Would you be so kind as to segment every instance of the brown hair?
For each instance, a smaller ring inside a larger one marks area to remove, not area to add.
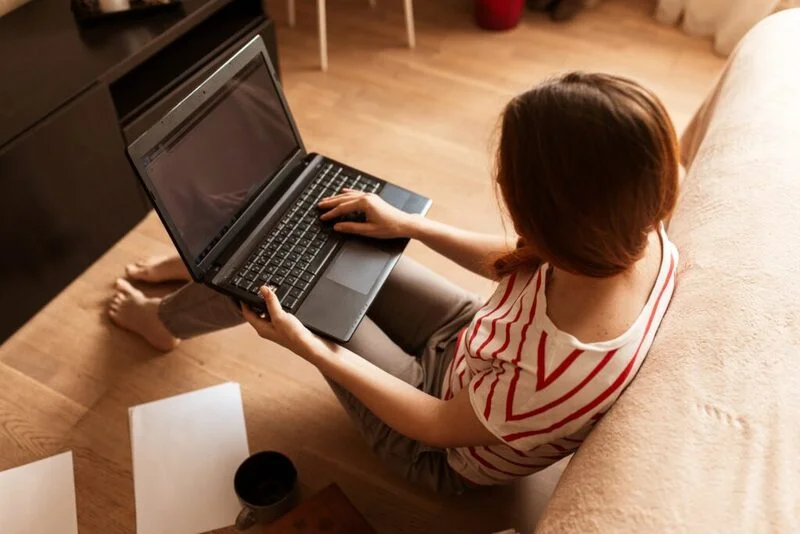
[[[518,249],[493,262],[498,277],[523,268],[536,267],[542,260],[571,273],[594,277],[609,277],[627,270],[641,257],[646,246],[648,233],[671,214],[678,196],[679,149],[675,130],[663,105],[653,93],[634,82],[620,77],[602,74],[570,73],[542,84],[514,98],[503,111],[497,155],[497,186],[520,238]]]

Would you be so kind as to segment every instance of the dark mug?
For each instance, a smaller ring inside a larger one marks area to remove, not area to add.
[[[236,520],[235,526],[237,530],[245,530],[257,524],[267,524],[277,519],[294,507],[298,498],[297,481],[297,471],[289,458],[279,452],[271,451],[262,451],[254,454],[244,461],[237,470],[234,477],[234,490],[243,507]]]

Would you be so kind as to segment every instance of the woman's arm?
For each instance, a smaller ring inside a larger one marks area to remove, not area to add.
[[[445,401],[425,393],[379,368],[348,350],[338,345],[329,345],[302,355],[325,375],[349,391],[380,419],[396,431],[410,438],[436,447],[445,448],[469,446],[486,446],[501,443],[478,419],[470,402],[468,391],[464,389],[451,400]]]
[[[452,226],[415,215],[409,217],[407,233],[409,237],[418,240],[433,250],[446,257],[465,268],[484,277],[492,279],[496,277],[491,267],[491,258],[500,256],[512,250],[514,246],[506,237],[463,230]]]
[[[471,271],[489,278],[495,277],[491,267],[491,258],[505,253],[513,249],[513,245],[505,237],[466,231],[441,223],[429,220],[422,216],[408,214],[388,204],[377,195],[347,190],[343,193],[324,200],[320,204],[320,208],[327,211],[321,216],[321,220],[333,220],[355,213],[362,213],[365,219],[363,222],[338,222],[333,227],[338,232],[357,234],[380,239],[405,237],[419,240],[432,249]]]
[[[262,337],[269,339],[291,350],[313,364],[325,375],[349,391],[379,418],[396,431],[412,439],[441,448],[490,445],[500,443],[499,439],[489,432],[475,414],[466,388],[449,401],[438,399],[419,390],[342,347],[313,335],[293,316],[283,311],[274,293],[265,287],[260,291],[266,302],[270,320],[259,318],[247,307],[242,308],[245,317]]]

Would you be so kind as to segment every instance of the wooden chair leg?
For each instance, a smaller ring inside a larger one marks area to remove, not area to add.
[[[412,0],[404,0],[405,14],[407,31],[408,45],[411,49],[415,48],[415,29],[414,22],[413,7]]]
[[[288,0],[288,23],[291,28],[295,27],[296,23],[296,15],[295,0]]]
[[[320,55],[321,71],[326,72],[328,68],[327,36],[326,15],[326,0],[317,0],[318,14],[318,27],[319,35]]]

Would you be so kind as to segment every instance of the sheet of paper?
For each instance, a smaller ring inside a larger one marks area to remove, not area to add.
[[[61,454],[8,470],[0,473],[0,534],[78,534],[72,452],[66,452]]]
[[[137,534],[196,534],[232,525],[240,509],[233,487],[233,480],[236,469],[248,456],[248,446],[240,388],[238,384],[228,383],[130,408],[129,413],[132,448]]]

